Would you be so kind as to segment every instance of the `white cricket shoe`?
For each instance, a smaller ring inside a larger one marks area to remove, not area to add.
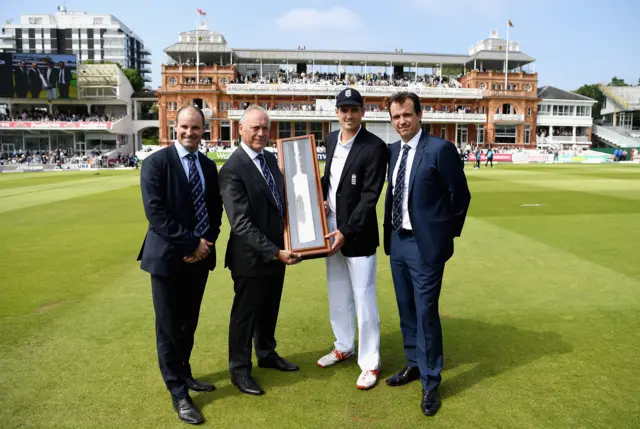
[[[358,379],[356,387],[362,390],[367,390],[375,386],[377,383],[380,372],[378,368],[373,370],[366,370],[362,372]]]
[[[349,358],[355,355],[353,351],[349,352],[341,352],[337,349],[333,349],[330,353],[322,357],[317,361],[317,365],[322,368],[326,368],[336,364]]]

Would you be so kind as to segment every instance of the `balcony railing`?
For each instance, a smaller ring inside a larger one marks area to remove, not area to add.
[[[338,85],[306,84],[227,84],[227,94],[251,94],[280,95],[289,94],[293,95],[297,94],[312,95],[337,95],[343,88],[350,88],[358,90],[363,96],[388,96],[401,91],[411,91],[424,98],[454,97],[459,98],[482,98],[482,90],[471,88],[459,88],[427,87],[412,85],[406,87],[384,86],[368,86],[354,85],[350,86]]]
[[[284,110],[270,110],[268,113],[271,119],[276,120],[288,119],[295,120],[337,120],[335,112],[331,110],[300,110],[296,111]],[[430,112],[423,112],[422,122],[445,123],[453,123],[457,122],[468,123],[486,123],[486,114],[468,113]],[[364,117],[365,121],[385,122],[390,120],[389,112],[376,112],[366,111]],[[229,119],[239,120],[245,110],[234,109],[228,111],[228,115]]]
[[[516,122],[523,122],[525,118],[525,114],[495,114],[494,117],[494,121]]]

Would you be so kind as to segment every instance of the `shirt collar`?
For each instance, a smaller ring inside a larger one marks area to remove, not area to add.
[[[187,155],[191,153],[185,148],[176,140],[174,143],[174,145],[180,158],[181,159],[185,158]],[[196,154],[195,153],[197,159],[197,152]]]
[[[416,150],[417,146],[422,134],[422,129],[420,129],[416,135],[408,142],[407,143],[402,142],[402,145],[400,146],[404,147],[405,144],[409,145],[412,148],[410,149]]]
[[[240,146],[241,144],[241,146],[249,156],[252,159],[250,160],[255,160],[256,157],[258,157],[258,155],[262,154],[262,151],[259,153],[255,151],[246,144],[245,143],[241,141]]]
[[[344,143],[341,142],[341,138],[342,130],[340,130],[338,136],[337,143],[343,147],[347,147],[351,145],[355,140],[357,137],[359,133],[362,128],[362,126],[360,126],[356,133],[354,135],[351,139]]]

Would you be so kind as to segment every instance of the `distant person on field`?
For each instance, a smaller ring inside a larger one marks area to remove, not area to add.
[[[487,164],[491,163],[491,168],[493,168],[493,159],[494,153],[492,147],[490,146],[487,153],[487,158],[485,164],[485,168],[487,168]]]
[[[474,169],[479,169],[480,167],[480,163],[482,151],[481,150],[478,145],[477,149],[476,147],[475,155],[475,159],[476,163],[475,164]]]

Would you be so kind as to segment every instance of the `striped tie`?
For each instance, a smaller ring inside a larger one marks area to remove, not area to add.
[[[406,167],[409,150],[412,148],[408,144],[404,144],[402,155],[393,191],[392,223],[393,230],[398,231],[402,228],[403,222],[403,198],[405,183]]]
[[[190,153],[186,156],[189,162],[189,181],[191,192],[191,198],[193,202],[195,212],[196,224],[194,231],[197,236],[202,237],[209,227],[209,221],[207,208],[205,202],[205,195],[203,185],[195,162],[196,158],[195,154]]]
[[[260,162],[261,168],[262,173],[273,196],[280,212],[281,216],[284,216],[284,212],[282,204],[276,184],[267,164],[265,159],[264,154],[260,153],[257,157]]]

